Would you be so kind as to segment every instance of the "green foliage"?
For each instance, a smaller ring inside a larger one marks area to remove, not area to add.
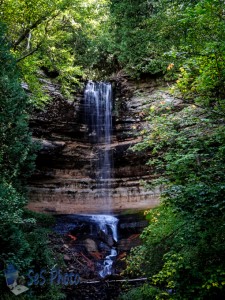
[[[133,289],[126,294],[120,296],[122,297],[118,298],[121,300],[131,300],[129,299],[136,300],[144,300],[149,299],[147,300],[152,300],[156,299],[156,297],[160,294],[161,294],[159,290],[157,288],[149,286],[149,285],[146,284],[141,287],[140,287]]]
[[[223,299],[225,294],[225,242],[224,230],[225,224],[224,214],[225,204],[224,200],[225,192],[225,158],[224,153],[225,145],[224,122],[225,113],[224,98],[224,52],[224,3],[220,1],[211,1],[204,0],[187,2],[172,1],[160,1],[172,4],[163,8],[159,5],[156,15],[163,17],[158,33],[163,39],[168,36],[169,40],[173,37],[173,46],[163,55],[171,61],[167,68],[167,75],[178,77],[176,84],[171,88],[171,92],[179,98],[173,102],[160,99],[152,103],[147,119],[150,124],[149,129],[141,132],[143,140],[132,149],[138,151],[150,151],[152,155],[147,164],[154,168],[157,179],[145,184],[150,188],[160,185],[164,188],[160,207],[146,213],[150,224],[142,233],[143,245],[132,251],[131,256],[128,260],[128,271],[134,276],[139,275],[141,270],[150,279],[149,292],[154,285],[162,294],[157,294],[154,299]],[[135,293],[129,292],[131,299],[136,299]]]
[[[28,116],[27,112],[28,106],[28,99],[22,89],[15,68],[15,62],[12,58],[5,43],[5,35],[2,34],[2,25],[0,28],[0,61],[1,65],[0,74],[0,120],[1,124],[0,131],[0,170],[1,178],[7,178],[8,182],[15,182],[16,178],[24,179],[30,175],[34,167],[33,162],[34,158],[32,154],[35,148],[31,140],[31,136],[28,130]]]
[[[166,44],[165,39],[162,43],[157,37],[156,30],[158,23],[155,17],[155,5],[157,5],[155,1],[131,0],[127,0],[121,1],[113,0],[111,4],[111,23],[113,42],[111,46],[111,50],[116,59],[119,61],[120,67],[125,69],[131,76],[138,76],[143,73],[148,73],[155,74],[161,72],[166,65],[162,57],[163,48],[166,52]]]
[[[26,200],[25,199],[22,195],[18,194],[18,192],[12,185],[7,183],[3,181],[0,185],[0,216],[1,224],[9,223],[11,222],[19,224],[23,222],[22,219],[22,207],[26,204]]]
[[[103,77],[124,68],[131,76],[137,77],[143,74],[160,74],[164,73],[167,79],[176,79],[180,74],[179,83],[180,89],[186,93],[186,97],[190,99],[198,94],[202,97],[202,92],[210,98],[221,98],[224,93],[222,82],[224,82],[224,17],[223,12],[224,4],[221,0],[213,1],[204,0],[198,1],[180,1],[162,0],[158,1],[134,0],[113,1],[103,0],[97,2],[92,0],[80,1],[54,0],[44,1],[40,0],[34,1],[1,1],[0,8],[2,19],[8,26],[8,38],[23,74],[23,78],[28,84],[34,96],[33,101],[39,103],[46,100],[47,96],[43,94],[43,90],[38,77],[41,77],[40,71],[42,67],[58,79],[54,80],[60,83],[63,92],[68,98],[72,98],[73,93],[79,84],[79,78],[96,78]],[[185,70],[180,72],[180,66]]]
[[[29,297],[31,296],[25,295],[14,296],[13,294],[6,294],[8,293],[4,294],[1,296],[2,300],[16,300],[14,299],[23,300],[28,300],[30,299]],[[31,300],[35,300],[34,298]]]
[[[14,219],[14,223],[21,223],[22,208],[26,202],[20,193],[22,185],[34,169],[34,153],[35,147],[31,139],[31,135],[28,129],[28,117],[27,110],[29,106],[28,98],[23,91],[20,84],[15,66],[15,62],[9,52],[5,39],[2,26],[0,26],[0,60],[1,64],[0,75],[0,119],[1,123],[0,132],[0,176],[1,220],[0,224],[5,224],[6,221],[10,222]]]
[[[145,151],[150,149],[152,156],[148,164],[155,168],[155,172],[158,177],[155,181],[151,182],[151,186],[163,184],[162,203],[160,207],[146,213],[150,224],[144,231],[142,235],[144,245],[137,249],[137,253],[128,259],[128,270],[135,272],[136,269],[141,269],[151,280],[151,284],[164,291],[170,290],[174,291],[169,299],[217,299],[225,295],[224,283],[225,257],[221,254],[225,252],[224,234],[225,218],[224,220],[225,170],[224,151],[225,141],[223,117],[224,111],[221,106],[219,115],[213,104],[204,108],[198,106],[198,98],[197,103],[180,106],[178,112],[175,104],[162,101],[154,103],[151,107],[148,119],[151,125],[150,131],[145,130],[143,141],[135,147],[135,151]]]
[[[22,185],[27,176],[30,174],[34,166],[34,157],[33,152],[34,148],[28,128],[28,116],[26,111],[28,107],[28,100],[20,85],[15,67],[15,62],[9,52],[5,39],[2,26],[0,26],[0,60],[1,64],[0,75],[0,119],[1,123],[0,132],[0,209],[0,226],[1,232],[0,236],[1,246],[1,258],[10,260],[20,265],[22,260],[25,256],[29,246],[26,241],[20,227],[25,221],[22,216],[23,212],[23,208],[26,203],[25,197],[22,193]],[[26,222],[32,222],[32,219],[27,219]],[[27,261],[23,263],[27,266]],[[17,232],[15,235],[15,229]]]
[[[183,63],[180,76],[178,83],[178,87],[186,99],[195,99],[198,103],[214,107],[214,109],[220,110],[221,106],[224,108],[223,100],[225,95],[224,90],[224,82],[225,78],[224,69],[225,58],[224,54],[225,46],[223,37],[225,32],[223,9],[224,11],[224,3],[221,1],[200,1],[193,6],[188,6],[182,14],[182,27],[191,24],[183,41],[180,49],[184,48]],[[175,56],[179,55],[179,52],[175,52]]]
[[[40,273],[41,269],[44,269],[48,271],[52,269],[55,264],[60,268],[64,267],[63,260],[57,259],[52,251],[49,246],[49,240],[48,235],[51,231],[47,228],[46,221],[44,227],[41,227],[39,223],[39,225],[30,226],[29,228],[25,228],[25,233],[26,239],[29,245],[29,249],[28,256],[32,258],[28,268],[23,266],[21,270],[25,275],[30,268],[36,271],[34,272]],[[51,285],[48,280],[44,286],[33,286],[31,290],[31,294],[34,299],[40,299],[44,300],[53,299],[60,300],[65,298],[64,294],[60,292],[60,286]],[[48,218],[42,218],[40,213],[39,220]]]
[[[180,75],[178,87],[185,93],[187,98],[191,99],[197,95],[206,102],[206,96],[213,99],[207,101],[217,101],[221,102],[224,94],[224,33],[224,2],[219,0],[215,1],[202,0],[200,1],[173,1],[169,0],[153,1],[155,0],[147,1],[143,0],[135,1],[125,0],[121,1],[113,0],[111,3],[111,19],[112,41],[110,46],[110,50],[119,63],[120,67],[125,69],[132,76],[139,76],[144,73],[155,74],[163,72],[168,80],[175,79]],[[182,67],[181,74],[179,68]]]
[[[28,126],[28,110],[30,106],[29,100],[22,88],[17,71],[15,61],[10,53],[9,48],[6,42],[3,26],[0,23],[0,60],[1,64],[0,75],[0,120],[1,124],[0,131],[0,242],[1,246],[0,253],[0,261],[6,263],[13,263],[21,273],[32,267],[44,267],[53,266],[55,263],[52,253],[48,246],[48,230],[39,227],[42,225],[46,226],[52,224],[45,216],[37,216],[37,214],[24,212],[24,207],[27,203],[24,186],[27,178],[34,169],[35,150],[37,148],[32,141]],[[42,299],[62,299],[62,295],[59,293],[58,288],[52,287],[47,287],[41,291],[42,295]],[[4,277],[2,271],[0,274],[0,285],[1,291],[7,291]],[[35,299],[40,291],[32,291],[28,299]],[[6,299],[11,297],[5,296]]]
[[[35,219],[37,225],[39,225],[41,227],[47,228],[51,227],[55,225],[55,217],[51,215],[47,214],[44,214],[32,211],[25,209],[23,211],[23,217],[27,219]]]
[[[0,5],[1,19],[8,27],[8,38],[20,69],[24,80],[32,93],[32,102],[41,106],[48,99],[48,95],[44,92],[43,85],[40,80],[43,75],[39,70],[44,69],[48,75],[52,74],[54,81],[59,84],[64,95],[69,99],[73,99],[73,94],[79,85],[79,81],[82,76],[85,77],[91,73],[90,69],[94,66],[102,71],[101,61],[102,45],[107,42],[103,35],[106,30],[107,16],[107,0],[96,1],[88,0],[84,1],[78,0],[53,0],[45,1],[41,0],[35,1],[8,1],[2,1]]]

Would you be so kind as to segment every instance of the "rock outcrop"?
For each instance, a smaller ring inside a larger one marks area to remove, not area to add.
[[[106,210],[105,199],[99,198],[95,178],[99,149],[89,141],[86,126],[84,120],[83,93],[76,94],[74,102],[69,102],[65,100],[57,89],[51,83],[49,91],[53,100],[43,111],[36,111],[30,121],[30,125],[34,138],[43,144],[37,158],[37,169],[29,183],[29,189],[30,201],[28,207],[32,210],[65,214],[86,212],[100,212]],[[139,180],[149,180],[154,176],[151,168],[145,165],[150,153],[134,153],[129,148],[141,140],[137,133],[148,125],[144,119],[151,102],[161,97],[167,97],[166,93],[158,87],[155,80],[132,82],[123,77],[121,79],[113,82],[114,90],[113,127],[113,134],[111,147],[112,155],[114,160],[112,177],[110,186],[111,192],[111,200],[110,207],[112,211],[144,209],[156,206],[159,201],[160,190],[146,191]]]

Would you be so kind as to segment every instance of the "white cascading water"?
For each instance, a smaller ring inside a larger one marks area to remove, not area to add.
[[[117,255],[117,251],[113,248],[112,247],[110,255],[106,256],[105,260],[104,261],[102,270],[99,273],[99,275],[104,278],[105,277],[112,274],[112,269],[114,260]]]
[[[112,160],[110,148],[111,141],[112,125],[112,88],[110,83],[96,82],[89,81],[86,86],[84,95],[85,105],[85,110],[86,122],[88,126],[88,132],[90,141],[96,146],[98,153],[98,160],[96,166],[96,170],[97,196],[101,205],[104,205],[104,210],[109,213],[111,209],[110,185],[112,165]]]
[[[113,239],[116,243],[118,241],[118,237],[117,228],[118,220],[116,217],[109,215],[92,215],[91,219],[96,223],[99,225],[99,229],[107,235],[112,234]],[[109,232],[108,228],[110,228],[111,232]]]
[[[112,129],[112,87],[110,83],[96,82],[89,81],[86,86],[84,94],[86,122],[88,126],[88,132],[90,140],[98,149],[98,162],[96,168],[96,181],[98,193],[97,196],[99,200],[104,206],[104,210],[109,214],[111,210],[111,198],[110,191],[111,185],[112,157],[110,148]],[[113,239],[116,243],[118,241],[117,230],[118,219],[111,215],[93,215],[92,220],[97,223],[101,231],[108,235],[112,234]],[[113,246],[110,253],[104,260],[103,264],[99,273],[101,277],[104,277],[111,274],[114,260],[117,255],[117,252]],[[110,227],[111,232],[108,231]]]

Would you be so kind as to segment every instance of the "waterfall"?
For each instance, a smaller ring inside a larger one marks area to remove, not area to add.
[[[96,169],[97,197],[100,200],[99,203],[103,203],[105,211],[110,212],[111,206],[111,202],[110,189],[111,185],[110,183],[112,167],[112,160],[110,148],[111,141],[112,125],[112,88],[110,83],[99,82],[95,82],[89,81],[86,86],[84,95],[85,107],[86,124],[88,125],[88,133],[90,141],[97,147],[98,157],[96,165]]]
[[[85,111],[86,123],[88,127],[88,134],[91,144],[92,142],[97,149],[98,153],[96,168],[96,173],[97,197],[99,200],[100,205],[104,203],[104,211],[111,213],[111,197],[110,192],[111,184],[110,184],[112,173],[112,161],[110,145],[111,144],[112,124],[112,88],[110,83],[96,82],[89,81],[86,86],[84,94]],[[117,230],[118,219],[110,215],[93,215],[92,219],[98,226],[101,231],[106,235],[112,235],[114,243],[118,241]],[[102,277],[112,274],[113,267],[113,263],[117,255],[116,247],[112,247],[102,264],[99,271],[99,275]]]

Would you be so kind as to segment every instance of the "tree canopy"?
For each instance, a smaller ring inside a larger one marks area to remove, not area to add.
[[[57,78],[57,82],[60,83],[62,90],[68,99],[79,83],[79,79],[89,73],[92,65],[96,59],[96,45],[107,20],[107,0],[96,1],[92,0],[85,1],[75,0],[25,1],[3,0],[0,4],[1,19],[7,26],[8,39],[24,80],[33,94],[34,103],[40,103],[45,100],[47,96],[43,94],[43,92],[40,82],[41,75],[40,71],[47,70],[47,74]],[[92,44],[95,40],[95,45]]]

